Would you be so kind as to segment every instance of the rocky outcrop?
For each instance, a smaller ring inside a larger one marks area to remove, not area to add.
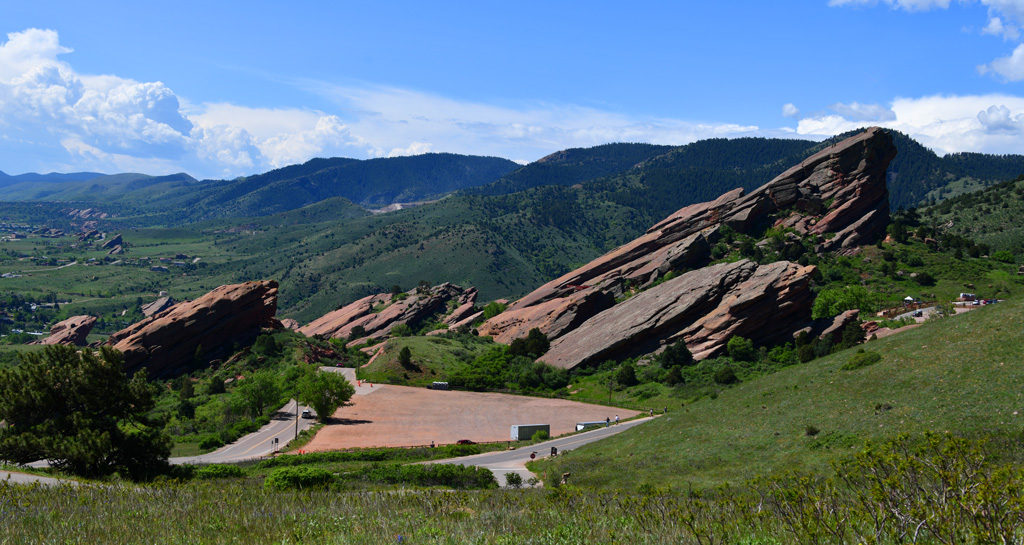
[[[87,337],[98,321],[96,317],[85,315],[80,315],[71,317],[58,323],[51,327],[50,336],[31,344],[51,345],[60,344],[66,345],[83,346],[87,344]]]
[[[834,317],[832,321],[818,336],[819,339],[827,339],[834,343],[838,342],[842,339],[843,332],[849,324],[855,324],[859,323],[859,309],[853,309],[844,312]]]
[[[759,342],[770,341],[791,333],[785,325],[791,316],[803,316],[809,311],[811,300],[809,281],[815,270],[813,266],[804,267],[788,262],[778,262],[761,266],[748,260],[719,264],[692,271],[638,294],[602,312],[555,340],[540,361],[563,368],[656,351],[663,344],[684,340],[699,359],[715,355],[723,350],[726,342],[732,335],[741,335]]]
[[[285,318],[280,320],[282,327],[293,331],[297,331],[301,328],[301,324],[297,321],[293,319],[289,318]]]
[[[712,201],[686,206],[655,225],[642,236],[545,285],[514,303],[503,313],[482,324],[478,332],[505,344],[536,327],[552,339],[567,338],[563,343],[553,342],[552,353],[544,359],[566,368],[610,354],[631,343],[650,343],[683,338],[698,358],[720,353],[723,341],[732,335],[772,338],[787,336],[810,319],[805,315],[810,296],[807,286],[813,268],[780,262],[760,268],[728,290],[731,294],[720,302],[726,307],[709,309],[703,315],[690,308],[671,320],[672,326],[641,320],[650,290],[668,297],[665,286],[715,292],[713,278],[703,282],[700,268],[711,262],[711,248],[722,239],[723,225],[741,233],[756,236],[773,226],[790,230],[781,244],[799,244],[802,239],[812,238],[819,252],[848,252],[883,235],[889,217],[885,173],[896,152],[889,134],[876,127],[823,149],[749,194],[738,188]],[[643,292],[671,271],[694,269],[685,283],[674,279]],[[583,341],[584,334],[576,331],[609,338],[603,342]],[[613,307],[613,302],[637,292],[642,292]],[[613,333],[617,319],[625,320],[619,333]],[[778,304],[777,315],[765,310],[769,304]],[[760,316],[766,319],[765,325],[751,326]],[[766,240],[759,245],[766,247],[773,241]],[[587,346],[596,352],[586,356]]]
[[[456,300],[454,309],[440,321],[445,325],[452,326],[463,321],[468,317],[477,313],[476,304],[477,292],[477,288],[469,288]]]
[[[104,242],[104,244],[100,247],[103,249],[112,249],[118,246],[123,246],[124,244],[123,239],[121,234],[117,234],[112,238]]]
[[[152,302],[144,305],[140,309],[145,317],[149,317],[159,313],[173,306],[176,302],[172,297],[164,295]]]
[[[447,309],[449,301],[454,301],[458,306],[456,310],[474,302],[476,295],[475,288],[465,289],[449,283],[426,288],[418,288],[397,296],[386,294],[371,295],[331,312],[299,329],[300,332],[308,336],[317,335],[334,338],[349,338],[356,327],[362,327],[364,334],[358,341],[376,340],[388,336],[393,327],[400,324],[415,326],[432,317],[443,315]]]
[[[124,354],[125,363],[129,372],[143,368],[152,376],[171,376],[185,371],[195,364],[197,351],[203,359],[223,356],[236,345],[243,346],[251,343],[263,328],[280,327],[275,318],[277,304],[278,286],[277,281],[258,281],[219,287],[193,301],[184,301],[110,336],[106,343]]]

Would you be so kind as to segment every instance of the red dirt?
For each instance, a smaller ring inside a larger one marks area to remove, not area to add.
[[[552,436],[573,432],[578,422],[631,417],[640,413],[630,410],[556,399],[539,398],[504,394],[433,390],[393,385],[374,385],[372,393],[353,396],[352,403],[335,413],[333,422],[323,427],[303,451],[322,451],[361,447],[408,446],[452,444],[463,438],[478,442],[506,441],[510,439],[510,426],[516,424],[550,424]]]

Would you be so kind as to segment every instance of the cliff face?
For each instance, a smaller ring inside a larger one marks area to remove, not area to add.
[[[806,320],[810,303],[809,280],[815,269],[783,261],[760,266],[748,261],[703,269],[711,260],[711,251],[724,225],[740,233],[755,235],[770,226],[792,229],[795,237],[814,237],[817,252],[846,252],[882,236],[889,219],[885,173],[896,152],[889,133],[872,128],[818,152],[748,195],[738,188],[712,201],[686,206],[652,227],[642,236],[535,290],[478,328],[481,335],[491,335],[499,342],[508,343],[536,327],[555,340],[544,361],[566,368],[612,355],[620,355],[683,339],[699,359],[719,353],[730,336],[741,335],[763,342],[780,340],[791,333],[794,325]],[[670,270],[697,269],[615,305],[614,301],[632,290],[648,288]]]
[[[197,348],[202,347],[206,356],[228,350],[237,344],[241,345],[250,344],[263,328],[278,328],[281,324],[275,319],[278,289],[277,281],[260,281],[221,286],[195,300],[181,302],[110,336],[106,343],[124,354],[125,364],[130,373],[145,367],[151,376],[165,376],[177,374],[186,370],[193,364]]]

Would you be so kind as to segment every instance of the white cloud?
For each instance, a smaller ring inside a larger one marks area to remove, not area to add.
[[[793,104],[791,103],[785,103],[782,108],[782,115],[785,117],[797,117],[800,112],[798,108]]]
[[[915,98],[897,98],[888,107],[895,116],[891,119],[868,123],[863,120],[832,114],[805,117],[798,122],[797,133],[806,137],[824,137],[860,128],[868,124],[875,124],[895,129],[908,134],[923,144],[943,154],[966,151],[994,153],[1024,153],[1024,146],[1019,137],[1020,128],[1024,123],[1024,97],[1001,94],[952,96],[938,95]]]
[[[536,103],[504,106],[456,100],[427,93],[381,86],[339,86],[317,81],[301,81],[303,88],[333,100],[340,108],[360,113],[347,124],[352,133],[359,135],[376,156],[388,155],[397,148],[405,149],[409,142],[418,142],[432,150],[512,157],[539,157],[562,148],[590,146],[619,141],[683,144],[702,138],[758,134],[760,130],[758,126],[723,123],[704,123],[662,118],[640,118],[575,105]]]
[[[1020,30],[1016,25],[1004,23],[1002,18],[993,16],[989,18],[988,24],[982,29],[982,33],[1002,37],[1008,40],[1016,40],[1020,38]]]
[[[1024,80],[1024,43],[1017,46],[1009,56],[998,58],[986,65],[978,66],[979,72],[983,73],[994,72],[1009,81],[1017,81]]]
[[[829,6],[871,6],[879,4],[884,4],[896,9],[902,9],[908,11],[925,11],[936,8],[946,9],[949,5],[951,0],[829,0]]]
[[[895,113],[889,108],[875,104],[862,104],[857,102],[853,102],[848,104],[840,103],[836,103],[830,106],[830,109],[845,118],[856,121],[876,122],[879,121],[890,121],[896,118]]]
[[[1024,0],[976,0],[988,8],[988,23],[981,31],[984,34],[1000,36],[1007,40],[1016,41],[1022,37],[1021,28],[1024,23]],[[987,64],[976,67],[981,74],[993,73],[1008,81],[1017,81],[1024,80],[1024,43],[1017,46],[1009,56],[997,58]],[[952,0],[829,0],[829,5],[838,7],[856,5],[869,6],[881,3],[896,9],[902,9],[908,11],[926,11],[932,9],[948,9]],[[964,4],[974,3],[974,0],[958,0]]]
[[[307,160],[315,156],[383,157],[439,151],[518,157],[539,157],[561,148],[596,145],[612,141],[637,141],[680,144],[708,137],[759,134],[758,126],[723,123],[704,123],[662,118],[641,118],[569,104],[534,103],[506,106],[459,100],[404,89],[367,85],[346,87],[306,81],[304,87],[338,102],[338,114],[299,108],[254,108],[225,103],[193,104],[181,98],[162,82],[140,82],[114,75],[81,74],[60,57],[73,51],[61,45],[57,32],[51,30],[30,29],[10,34],[0,45],[0,142],[0,168],[19,172],[10,162],[25,164],[25,169],[50,170],[57,166],[107,171],[130,169],[158,173],[184,170],[198,176],[231,177]]]

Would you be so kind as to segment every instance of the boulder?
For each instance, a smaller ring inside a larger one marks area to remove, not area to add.
[[[97,318],[89,315],[73,316],[58,323],[51,327],[50,336],[42,339],[31,344],[52,345],[61,344],[65,345],[84,346],[87,344],[86,338],[97,322]]]
[[[298,331],[302,325],[297,321],[290,318],[280,319],[281,326],[286,329],[294,331]]]
[[[276,281],[255,281],[238,284],[221,286],[193,301],[184,301],[110,336],[105,343],[122,352],[129,372],[144,368],[153,377],[172,376],[188,370],[196,364],[196,354],[201,346],[201,357],[205,360],[216,357],[227,356],[234,346],[244,346],[250,344],[263,328],[272,328],[280,325],[274,318],[277,305],[278,285]]]

